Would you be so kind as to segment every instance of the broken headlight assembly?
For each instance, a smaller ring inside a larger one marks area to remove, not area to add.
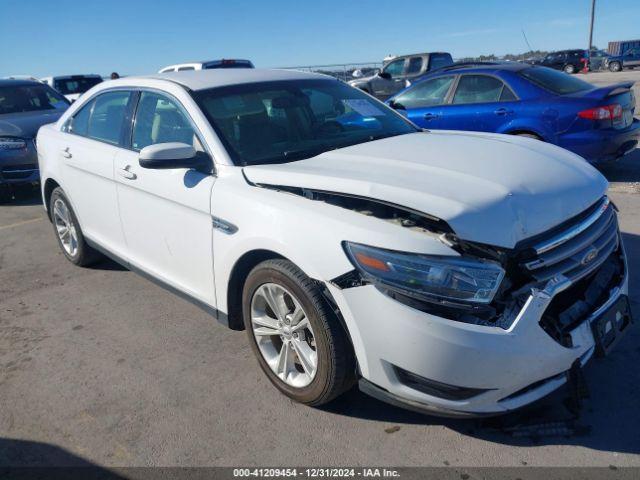
[[[487,305],[492,301],[501,284],[505,274],[504,269],[497,263],[486,260],[457,257],[433,256],[382,249],[344,241],[344,247],[350,260],[363,277],[375,284],[412,297],[448,306],[463,305]]]

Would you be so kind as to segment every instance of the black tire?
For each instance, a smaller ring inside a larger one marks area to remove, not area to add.
[[[332,400],[350,388],[355,382],[355,360],[351,344],[341,323],[323,295],[317,283],[308,277],[291,262],[283,259],[264,261],[256,266],[249,274],[245,282],[242,301],[244,322],[252,349],[263,371],[276,388],[295,401],[312,406],[319,406]],[[293,387],[281,380],[271,369],[261,353],[254,336],[251,318],[251,302],[258,288],[267,283],[273,283],[283,286],[297,298],[304,310],[313,330],[318,361],[317,369],[313,380],[305,387]]]
[[[0,183],[0,204],[7,203],[9,203],[12,197],[8,186],[6,185],[1,185]]]
[[[572,64],[568,64],[563,67],[563,71],[568,74],[573,74],[576,72],[576,68]]]
[[[76,265],[85,267],[93,264],[102,259],[102,255],[97,251],[87,244],[76,216],[62,188],[56,187],[52,193],[49,202],[49,210],[51,217],[54,232],[60,248],[62,252],[68,260]],[[67,209],[70,219],[73,224],[77,238],[77,248],[74,254],[70,254],[65,248],[62,240],[58,232],[56,218],[54,212],[54,205],[59,201],[63,202]]]
[[[617,61],[612,61],[614,62],[609,63],[609,70],[612,72],[618,72],[622,70],[622,66],[621,63]]]

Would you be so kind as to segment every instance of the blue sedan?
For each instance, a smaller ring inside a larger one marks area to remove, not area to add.
[[[420,127],[434,129],[481,131],[528,136],[561,146],[580,155],[588,161],[595,164],[614,160],[635,149],[640,137],[640,121],[634,118],[635,100],[631,81],[604,87],[596,87],[573,76],[548,68],[519,63],[501,64],[455,64],[423,77],[386,102]]]

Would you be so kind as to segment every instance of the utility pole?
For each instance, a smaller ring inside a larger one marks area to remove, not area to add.
[[[596,0],[592,0],[591,9],[590,27],[589,36],[588,55],[590,58],[593,44],[592,40],[593,38],[593,30],[594,22],[595,10],[595,6]]]

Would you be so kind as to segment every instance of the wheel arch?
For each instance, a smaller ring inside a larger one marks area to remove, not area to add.
[[[227,287],[227,315],[229,328],[233,330],[244,330],[244,325],[242,317],[242,292],[244,284],[248,275],[253,268],[263,261],[274,259],[288,259],[282,255],[274,251],[266,249],[249,250],[237,259],[231,271]]]
[[[60,187],[60,184],[52,178],[47,178],[44,184],[43,191],[43,200],[47,215],[50,221],[52,220],[50,211],[49,207],[51,196],[56,187]]]

